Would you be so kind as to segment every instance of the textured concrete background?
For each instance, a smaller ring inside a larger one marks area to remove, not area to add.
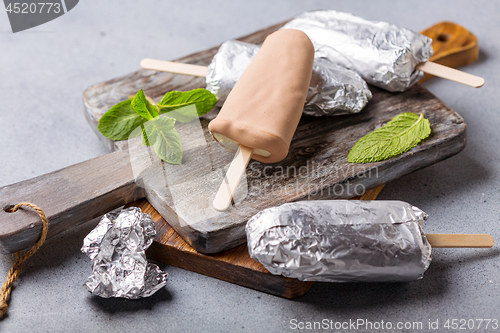
[[[104,154],[105,150],[83,118],[81,97],[84,89],[91,85],[136,70],[142,58],[174,59],[212,46],[231,38],[247,34],[291,17],[306,10],[326,8],[350,12],[369,19],[388,21],[419,31],[440,21],[449,20],[462,24],[478,36],[481,50],[479,61],[463,70],[486,78],[486,86],[474,89],[436,78],[424,85],[464,117],[468,125],[468,147],[457,156],[387,184],[379,199],[400,199],[418,206],[432,216],[424,228],[429,233],[490,233],[499,241],[500,195],[500,170],[498,93],[500,86],[499,1],[406,1],[154,1],[82,0],[71,12],[51,22],[24,32],[12,34],[5,11],[0,8],[0,186],[27,179]],[[159,331],[178,332],[240,332],[293,331],[289,321],[354,320],[423,322],[425,329],[430,321],[440,320],[441,330],[446,319],[500,318],[500,282],[498,245],[491,249],[434,250],[433,262],[422,280],[406,284],[315,284],[308,294],[296,300],[286,300],[172,267],[167,267],[170,277],[167,287],[149,299],[135,301],[97,298],[89,295],[82,286],[91,269],[89,260],[79,251],[83,238],[95,225],[95,221],[49,240],[26,264],[13,292],[7,317],[0,324],[0,330],[7,332]],[[9,256],[0,256],[1,280],[14,261]]]

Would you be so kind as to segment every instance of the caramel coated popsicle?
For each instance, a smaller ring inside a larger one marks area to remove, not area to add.
[[[219,210],[225,210],[229,206],[233,194],[251,157],[263,163],[274,163],[283,160],[287,155],[291,141],[301,116],[311,78],[314,58],[314,47],[305,33],[292,29],[278,31],[268,36],[259,50],[234,87],[216,118],[210,122],[208,127],[215,139],[230,151],[238,151],[214,200],[214,207]]]

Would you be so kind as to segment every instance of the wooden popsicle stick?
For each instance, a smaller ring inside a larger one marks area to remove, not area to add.
[[[151,59],[143,59],[140,64],[143,69],[153,70],[166,72],[178,74],[182,74],[201,77],[205,77],[208,73],[208,67],[204,66],[194,65],[168,61],[157,60]]]
[[[426,234],[426,237],[431,246],[435,248],[491,248],[495,242],[492,236],[488,234]]]
[[[420,33],[432,39],[432,46],[434,53],[428,61],[429,61],[453,68],[458,68],[474,62],[479,56],[479,45],[477,37],[465,28],[455,23],[446,21],[435,24]],[[419,81],[420,83],[435,76],[426,73],[423,78]]]
[[[485,82],[483,78],[470,74],[442,65],[428,61],[417,65],[416,69],[423,71],[425,73],[477,88],[483,86]],[[205,77],[208,73],[208,67],[204,66],[195,65],[166,61],[150,59],[143,59],[140,66],[144,69],[160,71],[172,73],[203,77]]]
[[[461,71],[442,65],[428,61],[429,62],[421,63],[415,67],[423,72],[429,74],[443,78],[473,87],[478,88],[484,85],[485,81],[483,78],[470,74]]]
[[[229,206],[236,190],[241,180],[252,155],[254,149],[241,145],[240,145],[222,183],[221,184],[213,202],[214,208],[220,211],[226,210]]]

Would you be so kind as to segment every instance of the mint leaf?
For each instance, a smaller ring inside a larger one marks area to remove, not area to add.
[[[181,164],[183,153],[182,145],[179,134],[174,128],[175,120],[168,117],[159,117],[161,118],[156,118],[147,122],[143,125],[143,143],[147,143],[152,146],[158,156],[159,157],[166,162],[172,164]]]
[[[148,120],[158,117],[160,114],[157,107],[150,102],[146,97],[142,89],[140,89],[136,94],[131,103],[133,110],[138,114]]]
[[[129,138],[133,130],[145,122],[146,119],[142,117],[133,110],[131,104],[132,100],[126,100],[115,105],[104,114],[99,121],[98,128],[103,135],[108,138],[116,141],[125,140]]]
[[[130,99],[119,103],[106,112],[101,119],[98,127],[102,134],[111,139],[117,141],[124,140],[141,135],[143,145],[152,146],[159,157],[166,162],[173,164],[181,164],[183,154],[181,140],[174,127],[176,119],[180,122],[188,122],[209,112],[217,102],[215,95],[205,89],[201,88],[186,92],[174,91],[167,93],[157,105],[145,96],[144,91],[140,90]],[[168,113],[168,117],[160,117],[160,113]]]
[[[198,114],[197,109],[195,105],[190,105],[171,111],[167,111],[169,112],[165,114],[169,117],[175,118],[177,120],[182,123],[185,123],[193,120],[199,117]]]
[[[392,119],[382,127],[370,133],[358,140],[351,150],[348,155],[348,162],[353,163],[364,163],[375,162],[385,160],[403,153],[414,147],[420,142],[429,136],[431,132],[430,122],[422,116],[424,114],[406,113],[402,113]]]
[[[157,105],[161,112],[162,113],[174,118],[183,123],[193,120],[193,119],[206,114],[211,111],[217,102],[216,96],[204,88],[200,88],[185,92],[177,91],[172,91],[167,93]],[[189,106],[194,106],[195,110],[191,107],[187,108]]]

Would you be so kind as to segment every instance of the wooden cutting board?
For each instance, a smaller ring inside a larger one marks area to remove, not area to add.
[[[464,119],[420,85],[416,85],[404,93],[391,93],[372,87],[373,98],[360,114],[336,117],[302,117],[292,142],[289,155],[282,162],[270,165],[252,161],[247,172],[248,195],[238,205],[223,212],[216,212],[210,204],[221,180],[215,181],[204,171],[219,170],[220,175],[224,174],[222,167],[230,163],[233,155],[223,149],[214,141],[206,128],[211,118],[215,117],[217,110],[200,119],[204,137],[202,144],[189,141],[195,135],[196,125],[183,124],[176,125],[184,145],[195,148],[186,149],[182,166],[165,166],[164,172],[169,179],[169,184],[159,189],[147,191],[149,201],[180,235],[196,250],[203,253],[217,253],[245,243],[244,225],[249,218],[262,209],[298,200],[349,198],[386,183],[403,175],[432,164],[458,153],[466,146],[466,127]],[[127,150],[127,142],[114,142],[103,137],[97,130],[98,120],[110,107],[134,94],[142,88],[147,95],[158,101],[169,90],[189,90],[205,86],[203,78],[144,70],[140,70],[128,75],[95,85],[87,89],[84,95],[85,113],[92,127],[110,150]],[[422,113],[431,122],[432,132],[430,137],[409,152],[382,162],[363,164],[346,163],[348,152],[359,138],[381,126],[401,112]],[[203,65],[208,65],[216,51],[216,47],[182,58],[177,61]],[[270,33],[283,25],[279,24],[240,39],[247,42],[260,43]],[[170,194],[174,184],[177,200]]]
[[[404,93],[390,93],[371,87],[374,98],[360,115],[328,118],[303,117],[299,125],[288,156],[283,165],[299,167],[312,161],[327,165],[330,171],[335,171],[336,176],[326,175],[320,180],[330,187],[350,181],[354,184],[362,184],[366,192],[359,199],[371,200],[376,198],[385,183],[400,176],[437,162],[461,151],[466,144],[466,125],[462,118],[424,88],[418,85]],[[207,250],[207,246],[200,242],[200,237],[188,233],[173,219],[167,222],[145,199],[132,204],[151,214],[156,223],[158,235],[148,252],[148,257],[161,262],[283,297],[291,298],[303,295],[313,283],[272,275],[260,264],[250,258],[245,244],[217,254],[203,254],[194,249]],[[111,106],[133,94],[140,88],[157,101],[165,92],[172,90],[188,90],[205,86],[203,79],[188,76],[140,70],[130,74],[92,86],[84,94],[85,115],[95,132],[111,151],[128,149],[126,142],[114,142],[102,136],[97,129],[98,120]],[[347,152],[357,140],[401,112],[421,112],[430,120],[433,131],[432,136],[414,149],[396,158],[387,161],[358,166],[346,163]],[[477,39],[463,28],[446,21],[426,30],[425,34],[435,38],[433,60],[439,62],[444,56],[447,61],[456,53],[454,68],[477,60]],[[241,218],[240,229],[248,217],[263,208],[303,198],[285,193],[274,194],[265,198],[264,206],[249,200],[248,214]],[[203,65],[209,64],[218,46],[177,60],[181,62]],[[250,43],[261,43],[267,35],[281,27],[282,23],[238,39]],[[309,198],[322,199],[348,197],[340,195],[309,194]],[[230,246],[244,242],[244,234],[235,237],[233,232]],[[215,115],[217,110],[201,121],[204,128]],[[306,179],[319,181],[315,176],[308,173]],[[207,141],[212,140],[207,132]],[[266,166],[259,165],[260,171]],[[225,246],[215,246],[216,250]]]
[[[38,215],[30,210],[20,210],[13,215],[8,211],[11,204],[28,201],[42,207],[49,221],[48,238],[143,197],[168,221],[169,225],[155,213],[159,234],[151,253],[156,259],[257,289],[288,297],[300,295],[311,285],[272,276],[249,258],[244,246],[216,255],[203,255],[197,252],[211,253],[233,248],[245,242],[244,226],[248,218],[262,209],[289,201],[353,197],[356,187],[366,190],[365,197],[376,198],[381,184],[417,169],[434,163],[459,152],[465,146],[466,127],[462,118],[422,87],[416,86],[403,94],[392,94],[373,88],[374,98],[361,114],[341,117],[302,118],[291,146],[290,154],[282,163],[271,165],[251,164],[244,186],[259,183],[248,192],[246,198],[224,213],[208,216],[199,213],[200,207],[211,213],[211,198],[220,182],[206,176],[202,171],[219,170],[233,158],[213,140],[205,127],[216,111],[201,119],[201,125],[196,129],[193,122],[176,126],[185,147],[182,170],[159,164],[163,173],[151,172],[147,169],[136,179],[134,166],[146,164],[154,156],[130,154],[125,144],[103,140],[109,148],[118,151],[43,175],[0,188],[0,253],[11,253],[29,248],[39,239],[42,225]],[[423,113],[431,122],[433,134],[416,148],[398,157],[384,162],[361,165],[347,164],[346,157],[349,150],[360,137],[380,126],[396,114],[407,111]],[[190,89],[205,86],[202,80],[186,76],[144,71],[138,71],[129,75],[92,86],[83,94],[86,114],[94,130],[101,115],[111,106],[142,88],[151,96],[158,98],[171,89]],[[444,25],[434,32],[439,43],[433,43],[437,60],[441,55],[439,50],[445,50],[446,57],[441,59],[449,62],[452,53],[460,54],[459,64],[465,64],[477,58],[477,42],[471,33],[464,39],[462,33],[457,37]],[[178,60],[207,66],[217,48],[213,48]],[[259,43],[271,32],[283,25],[279,24],[240,39],[249,42]],[[202,222],[193,226],[188,218],[181,225],[180,211],[187,212]],[[295,169],[298,174],[277,175],[287,168]],[[338,192],[347,185],[351,185],[351,192]],[[167,187],[161,183],[162,177],[170,179]],[[173,194],[181,194],[177,203],[170,189],[176,189]],[[149,211],[152,207],[143,202],[143,208]],[[219,270],[210,269],[215,265]]]
[[[141,208],[142,211],[150,214],[155,222],[157,234],[155,240],[147,252],[147,257],[150,259],[229,282],[271,294],[287,298],[294,298],[305,294],[315,282],[306,282],[295,279],[269,273],[262,264],[250,258],[246,243],[227,251],[209,255],[200,253],[184,241],[150,204],[147,200],[141,200],[130,205]],[[354,199],[369,200],[374,200],[382,190],[383,186],[367,191],[363,196]]]

